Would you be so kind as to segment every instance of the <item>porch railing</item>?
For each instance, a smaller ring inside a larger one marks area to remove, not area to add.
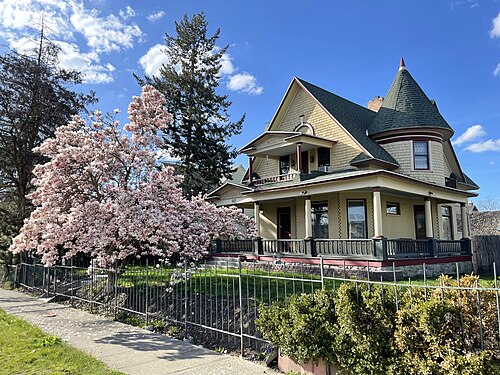
[[[262,185],[279,182],[286,181],[292,181],[297,174],[298,176],[298,172],[291,172],[293,173],[284,174],[270,177],[253,180],[253,184],[257,186]]]
[[[251,253],[259,255],[317,257],[347,259],[380,260],[388,260],[406,258],[425,258],[459,256],[468,256],[472,255],[471,239],[456,240],[415,239],[397,239],[375,238],[373,239],[282,239],[272,240],[268,239],[222,240],[214,240],[210,248],[210,253]]]

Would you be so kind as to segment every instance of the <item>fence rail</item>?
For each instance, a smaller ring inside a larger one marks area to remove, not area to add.
[[[64,297],[72,303],[82,304],[93,312],[106,314],[118,319],[128,316],[138,316],[151,326],[167,322],[181,328],[184,336],[193,336],[202,344],[220,346],[244,353],[249,350],[261,351],[268,344],[254,325],[259,313],[259,306],[284,301],[293,294],[310,293],[322,288],[335,290],[342,283],[381,285],[393,288],[396,301],[399,295],[408,290],[422,293],[426,296],[439,289],[444,297],[444,290],[454,290],[460,293],[471,291],[480,302],[483,293],[494,293],[498,298],[499,291],[495,265],[493,279],[488,285],[479,283],[472,287],[454,287],[430,281],[427,277],[425,263],[422,267],[423,280],[402,282],[396,282],[396,266],[386,279],[375,275],[367,262],[366,271],[358,270],[357,279],[349,278],[345,264],[342,269],[326,267],[321,257],[320,265],[260,263],[244,263],[239,258],[234,269],[230,260],[223,264],[206,262],[197,266],[170,267],[146,260],[145,263],[105,269],[94,267],[78,267],[71,265],[59,265],[48,267],[38,264],[21,263],[15,272],[17,285],[49,295]],[[496,298],[496,315],[487,318],[498,320],[498,336],[500,341],[500,305]],[[478,323],[483,324],[485,306],[478,303]],[[457,262],[455,278],[459,280],[460,270]]]

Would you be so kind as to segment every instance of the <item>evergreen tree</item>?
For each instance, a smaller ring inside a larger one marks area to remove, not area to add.
[[[221,60],[228,47],[218,48],[216,45],[220,32],[219,28],[212,37],[207,36],[208,23],[203,13],[194,15],[190,20],[186,14],[181,21],[175,23],[176,36],[166,35],[166,47],[164,52],[168,57],[168,64],[163,65],[158,76],[137,78],[140,84],[151,84],[164,94],[167,101],[166,108],[173,116],[173,121],[169,124],[165,137],[165,146],[167,153],[176,158],[180,159],[178,169],[184,177],[183,190],[187,196],[205,193],[219,184],[222,177],[228,177],[232,171],[231,163],[238,152],[226,141],[232,136],[240,133],[245,115],[238,122],[231,122],[228,110],[231,104],[226,95],[217,95],[216,90],[219,85]]]
[[[44,140],[53,136],[56,128],[67,123],[73,115],[84,110],[86,105],[95,101],[93,93],[85,95],[74,92],[68,86],[83,82],[80,73],[59,68],[57,58],[58,48],[44,39],[42,29],[39,46],[32,55],[24,55],[13,52],[0,56],[0,261],[10,261],[10,254],[5,251],[10,242],[10,238],[18,232],[24,221],[31,213],[32,207],[26,197],[33,189],[31,181],[33,177],[32,171],[35,165],[45,160],[39,155],[33,152],[33,148],[41,145]]]

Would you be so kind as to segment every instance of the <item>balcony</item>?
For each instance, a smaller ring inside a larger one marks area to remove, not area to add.
[[[373,261],[382,261],[404,259],[442,258],[458,256],[472,256],[471,239],[453,240],[419,239],[390,239],[382,238],[380,239],[276,239],[214,240],[209,249],[211,254],[240,254],[251,253],[266,256],[321,257],[327,259],[339,259]]]

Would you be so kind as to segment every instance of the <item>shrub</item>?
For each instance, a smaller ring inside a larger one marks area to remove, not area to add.
[[[319,290],[312,294],[302,294],[294,295],[288,300],[286,306],[275,303],[268,307],[261,307],[259,316],[255,323],[263,334],[264,338],[279,346],[282,352],[299,362],[304,363],[322,358],[331,358],[329,346],[324,344],[332,342],[336,335],[335,328],[336,317],[335,310],[334,295],[333,291]]]
[[[478,301],[477,290],[457,290],[440,288],[428,293],[426,301],[422,292],[412,288],[410,297],[410,289],[398,289],[399,309],[396,309],[394,287],[348,283],[341,286],[336,292],[319,290],[310,295],[303,294],[293,296],[284,304],[273,304],[268,307],[261,306],[260,315],[256,322],[264,337],[280,347],[283,353],[302,363],[324,359],[346,373],[354,375],[368,374],[415,375],[425,374],[434,375],[500,375],[499,359],[500,345],[498,338],[498,323],[496,317],[496,292],[482,291]],[[460,281],[463,288],[477,286],[477,276],[463,276]],[[443,276],[439,281],[445,286],[456,286],[456,281]],[[481,304],[482,326],[477,312]],[[484,350],[481,346],[480,326],[482,330]]]
[[[338,320],[335,328],[338,334],[330,346],[330,355],[329,359],[338,364],[339,368],[353,374],[385,374],[394,362],[395,354],[393,339],[395,327],[394,317],[396,310],[393,288],[371,285],[369,289],[366,284],[356,286],[352,284],[344,284],[339,288],[336,298]]]

